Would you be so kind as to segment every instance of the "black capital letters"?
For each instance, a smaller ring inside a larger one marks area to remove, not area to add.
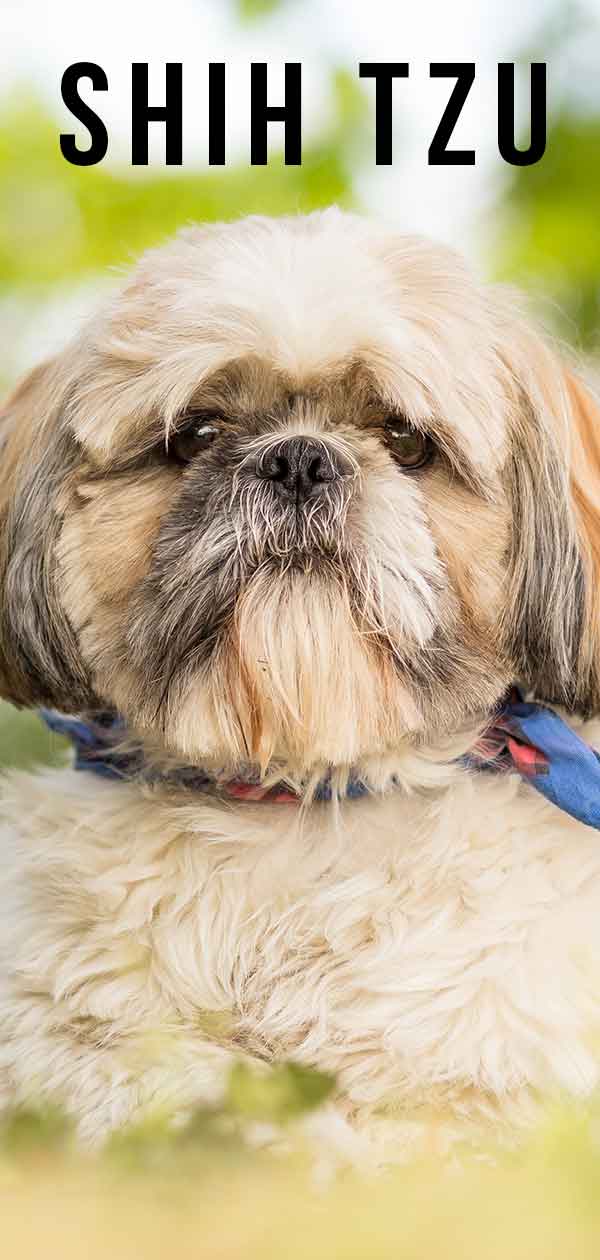
[[[301,63],[285,63],[285,75],[284,86],[285,102],[283,106],[276,107],[267,105],[267,63],[251,63],[251,165],[267,165],[267,125],[269,121],[280,121],[284,123],[284,160],[286,165],[300,165],[302,144],[301,137]]]
[[[153,121],[164,122],[166,135],[165,154],[166,165],[182,165],[182,63],[167,63],[165,68],[166,72],[166,98],[164,106],[148,106],[148,63],[133,63],[132,71],[132,165],[148,165],[148,122]]]
[[[101,161],[106,154],[108,146],[108,133],[102,120],[80,97],[78,92],[79,80],[83,78],[89,78],[95,91],[108,91],[108,79],[103,69],[94,62],[78,62],[70,65],[63,74],[61,84],[61,94],[64,103],[71,113],[86,127],[90,134],[91,144],[87,150],[82,151],[77,148],[75,134],[60,134],[60,149],[66,160],[77,166],[91,166]]]
[[[459,118],[475,77],[475,63],[430,63],[430,78],[456,77],[456,83],[429,148],[428,155],[428,165],[475,165],[475,150],[447,150],[447,146]]]
[[[539,161],[544,154],[546,147],[546,63],[532,63],[530,75],[530,143],[526,150],[518,150],[515,146],[515,72],[514,63],[499,63],[498,68],[498,147],[500,155],[506,163],[516,166],[529,166]]]
[[[225,63],[209,63],[209,165],[225,165]]]
[[[394,78],[409,78],[409,63],[359,63],[359,78],[376,78],[376,165],[392,165],[392,87]]]

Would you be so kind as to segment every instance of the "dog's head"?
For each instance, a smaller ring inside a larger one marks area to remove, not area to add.
[[[407,738],[426,739],[487,711],[515,678],[574,709],[599,707],[597,474],[600,468],[600,443],[587,398],[517,314],[512,300],[478,285],[454,255],[419,239],[393,236],[357,218],[332,211],[298,219],[256,220],[186,231],[173,243],[145,257],[115,302],[64,354],[30,376],[8,403],[4,420],[2,582],[0,666],[4,693],[19,704],[49,703],[70,713],[109,704],[185,759],[284,760],[302,769],[322,761],[346,764],[393,748]]]

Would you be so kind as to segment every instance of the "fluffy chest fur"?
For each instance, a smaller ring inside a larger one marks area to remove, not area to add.
[[[13,777],[6,783],[0,939],[1,1082],[10,1096],[55,1091],[83,1116],[84,1130],[94,1137],[153,1098],[199,1099],[217,1094],[232,1053],[268,1060],[289,1056],[337,1073],[343,1114],[363,1122],[374,1110],[407,1113],[426,1099],[466,1113],[534,1091],[561,1088],[587,1092],[598,1079],[593,1034],[600,1020],[600,844],[597,833],[570,820],[511,775],[501,778],[458,771],[448,786],[331,806],[315,805],[305,814],[293,806],[226,804],[183,794],[169,798],[69,771]]]

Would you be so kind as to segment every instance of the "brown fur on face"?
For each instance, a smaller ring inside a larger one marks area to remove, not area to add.
[[[6,406],[3,502],[1,671],[4,693],[21,704],[49,703],[71,712],[109,704],[180,756],[268,764],[274,757],[303,772],[316,763],[350,764],[367,755],[389,752],[406,738],[424,741],[485,714],[514,679],[578,709],[598,708],[598,438],[590,402],[503,297],[478,286],[452,254],[409,238],[391,242],[381,230],[344,215],[321,214],[298,220],[253,221],[193,232],[144,260],[119,300],[53,364],[36,372]],[[308,511],[291,510],[256,473],[256,459],[294,433],[310,437],[344,473]],[[435,461],[415,473],[398,467],[386,422],[390,415],[432,435]],[[184,467],[168,457],[169,443],[189,415],[210,416],[219,430],[214,444]]]
[[[177,469],[163,467],[118,475],[107,482],[104,478],[78,481],[64,505],[64,521],[56,551],[65,608],[77,636],[81,652],[92,670],[98,693],[118,703],[129,673],[144,671],[144,661],[121,659],[118,651],[129,614],[133,593],[146,574],[151,562],[153,544],[160,529],[162,518],[177,496],[179,479]]]

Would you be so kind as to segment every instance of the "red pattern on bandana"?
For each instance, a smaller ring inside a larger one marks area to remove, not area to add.
[[[258,802],[298,805],[300,797],[290,789],[277,784],[269,788],[259,784],[247,783],[241,780],[234,779],[219,785],[226,796],[235,799]]]
[[[527,778],[531,778],[548,773],[549,765],[548,759],[540,749],[511,733],[509,723],[500,717],[484,733],[474,747],[471,755],[474,759],[497,768],[514,769]]]
[[[500,711],[479,739],[472,752],[473,759],[500,769],[509,770],[513,769],[526,778],[532,779],[538,776],[548,774],[550,766],[549,759],[541,749],[528,740],[522,729],[522,725],[509,713]],[[521,700],[520,693],[516,688],[512,688],[507,698],[507,705],[518,705]]]

